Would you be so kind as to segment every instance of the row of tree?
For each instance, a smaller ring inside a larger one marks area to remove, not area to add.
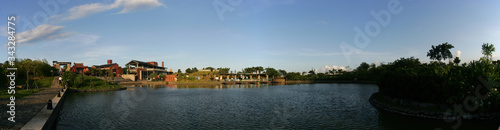
[[[38,88],[38,84],[36,84],[36,80],[43,77],[53,76],[56,71],[56,69],[49,65],[48,61],[45,59],[39,60],[41,59],[34,59],[36,60],[28,59],[17,59],[14,63],[14,65],[10,65],[7,61],[1,66],[0,67],[0,72],[2,73],[0,76],[0,81],[4,86],[1,87],[7,88],[8,78],[7,76],[9,72],[6,68],[17,68],[16,79],[16,83],[19,85],[23,85],[25,89],[29,89],[33,87]]]

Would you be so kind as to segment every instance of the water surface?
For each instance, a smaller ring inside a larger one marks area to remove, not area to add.
[[[67,96],[60,114],[57,129],[235,129],[240,128],[263,129],[399,129],[450,129],[453,123],[447,123],[442,120],[436,120],[407,117],[384,112],[373,107],[368,101],[369,97],[378,90],[377,85],[367,84],[300,84],[296,85],[241,85],[219,86],[200,86],[196,85],[186,86],[137,87],[133,90],[127,90],[103,92],[81,93],[72,93]],[[498,129],[498,123],[492,122],[468,122],[461,123],[460,128],[467,129]]]

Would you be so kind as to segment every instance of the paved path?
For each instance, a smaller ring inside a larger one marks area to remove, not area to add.
[[[7,112],[9,108],[5,105],[8,104],[10,100],[6,99],[0,99],[0,105],[1,103],[0,111],[1,115],[0,124],[0,129],[6,129],[4,128],[15,129],[19,129],[32,119],[47,103],[49,99],[51,99],[58,94],[58,92],[63,88],[58,85],[58,77],[55,77],[52,84],[50,88],[46,88],[38,93],[27,96],[20,99],[15,100],[16,105],[15,123],[8,121],[7,118],[11,116]]]

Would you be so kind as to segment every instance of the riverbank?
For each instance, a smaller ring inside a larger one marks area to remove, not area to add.
[[[15,100],[16,107],[15,112],[16,112],[15,117],[15,123],[9,121],[5,118],[5,119],[0,120],[0,129],[19,129],[27,123],[46,105],[47,105],[48,100],[53,98],[54,96],[58,94],[62,87],[58,86],[57,84],[57,80],[55,77],[53,81],[57,85],[53,85],[47,88],[43,88],[43,90],[34,94],[21,98]],[[1,116],[1,117],[10,117],[9,113],[5,113],[10,108],[6,107],[0,107],[0,111],[2,111]],[[0,99],[0,104],[8,104],[10,100],[4,99]]]
[[[416,117],[432,119],[450,120],[454,120],[458,118],[469,120],[500,120],[500,113],[477,113],[473,114],[467,113],[449,113],[455,110],[455,109],[448,105],[443,104],[425,103],[395,98],[391,98],[383,95],[378,92],[371,96],[369,100],[370,104],[371,104],[377,108],[385,111],[402,115]]]

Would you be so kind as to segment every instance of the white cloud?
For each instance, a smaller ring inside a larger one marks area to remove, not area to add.
[[[326,25],[330,24],[329,23],[324,21],[320,21],[318,22],[317,23],[317,24]]]
[[[126,13],[135,11],[140,10],[149,9],[161,6],[166,6],[157,0],[115,0],[115,2],[111,4],[94,3],[77,6],[70,8],[66,14],[59,15],[51,17],[52,18],[59,19],[63,21],[79,19],[90,15],[109,10],[123,7],[123,9],[119,12],[117,13]]]
[[[60,30],[61,30],[65,27],[61,26],[59,26],[44,24],[46,25],[40,25],[31,30],[30,30],[17,34],[17,39],[18,37],[17,43],[27,43],[39,41],[48,40],[58,39],[68,37],[75,33],[67,32],[61,33]]]
[[[331,66],[325,65],[325,66],[319,69],[315,69],[316,73],[321,73],[330,72],[328,71],[334,69],[336,70],[340,69],[345,70],[347,70],[346,67],[342,66]]]
[[[66,13],[60,15],[56,15],[49,17],[53,23],[58,23],[62,21],[66,21],[78,19],[94,14],[116,8],[123,7],[123,9],[120,13],[125,13],[134,11],[139,10],[148,9],[164,5],[156,0],[115,0],[115,2],[111,4],[94,3],[82,5],[70,8]],[[43,24],[45,25],[40,25],[31,30],[25,31],[18,34],[18,43],[28,43],[46,40],[65,39],[77,33],[73,32],[60,32],[65,26],[59,26],[47,24]],[[7,34],[2,30],[7,30],[3,26],[0,32],[2,36]]]
[[[100,36],[87,34],[82,34],[78,33],[80,34],[75,34],[69,37],[68,37],[61,39],[56,40],[56,42],[63,43],[81,43],[78,45],[92,45],[97,44],[97,40],[101,37]]]
[[[64,14],[64,17],[60,19],[64,21],[67,20],[73,20],[77,19],[90,15],[104,11],[112,9],[118,7],[118,5],[115,1],[115,3],[108,5],[101,4],[99,3],[95,3],[78,6],[72,8],[68,10],[67,14]]]
[[[165,5],[161,3],[157,0],[124,0],[123,3],[123,7],[124,7],[122,11],[118,13],[126,13],[134,11],[148,9],[155,8],[160,6],[164,6],[165,8]]]
[[[457,50],[455,54],[455,57],[460,57],[462,52],[459,50]]]

